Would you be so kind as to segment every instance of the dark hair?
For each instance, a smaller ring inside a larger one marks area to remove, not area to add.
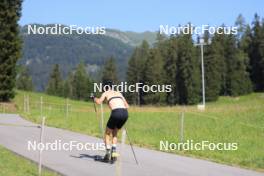
[[[109,91],[107,90],[112,89],[112,85],[113,85],[111,80],[107,80],[103,82],[103,88],[105,91]]]

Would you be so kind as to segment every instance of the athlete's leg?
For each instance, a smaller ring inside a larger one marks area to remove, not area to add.
[[[120,129],[116,128],[112,131],[113,136],[112,143],[112,153],[111,157],[112,155],[112,160],[115,161],[117,156],[118,155],[116,150],[118,149],[116,149],[117,145],[117,138],[118,130]]]
[[[106,153],[104,159],[106,161],[110,160],[111,154],[111,135],[113,131],[113,130],[107,127],[105,131],[105,139]]]
[[[113,130],[115,127],[115,122],[111,116],[110,116],[109,120],[108,120],[105,132],[105,141],[106,149],[111,150],[111,145],[112,141],[111,136],[113,132]]]
[[[105,140],[106,148],[108,148],[108,146],[111,146],[111,136],[113,132],[113,130],[107,127],[106,126],[105,135]]]
[[[112,140],[112,144],[116,146],[118,138],[117,140],[117,138],[118,130],[120,129],[116,128],[112,131],[113,136]]]

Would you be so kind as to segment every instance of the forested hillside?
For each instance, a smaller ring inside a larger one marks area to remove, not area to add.
[[[200,46],[195,45],[200,42],[195,40],[192,35],[183,33],[176,35],[172,35],[168,38],[160,35],[153,47],[150,47],[147,42],[143,42],[141,46],[135,49],[129,61],[127,79],[130,84],[134,84],[138,82],[149,85],[158,84],[162,85],[167,84],[172,85],[172,92],[167,93],[149,92],[130,93],[129,98],[131,102],[139,104],[196,104],[201,102],[202,89],[201,88],[201,55]],[[255,14],[252,24],[247,24],[242,15],[239,15],[234,24],[238,29],[237,34],[217,34],[211,35],[207,32],[202,36],[204,40],[204,47],[203,54],[204,58],[205,80],[205,97],[206,101],[216,101],[220,95],[227,96],[240,96],[255,91],[259,92],[264,90],[264,21],[259,15]]]
[[[128,58],[130,57],[133,47],[121,41],[121,40],[104,35],[89,35],[85,34],[81,35],[34,35],[26,33],[26,25],[21,30],[23,41],[23,54],[18,63],[27,66],[30,74],[33,78],[33,82],[35,89],[41,91],[45,89],[50,72],[54,64],[59,64],[61,69],[62,75],[65,78],[68,72],[75,68],[82,60],[85,63],[87,71],[93,77],[98,77],[100,74],[100,68],[109,57],[112,56],[116,59],[120,79],[124,79]]]

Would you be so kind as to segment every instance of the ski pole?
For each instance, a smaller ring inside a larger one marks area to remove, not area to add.
[[[97,111],[94,99],[94,94],[92,92],[90,95],[90,98],[92,98],[95,112],[97,113]]]
[[[104,137],[102,128],[100,124],[100,119],[99,119],[97,110],[96,105],[94,99],[94,95],[92,92],[90,96],[93,100],[94,109],[95,111],[97,120],[99,121],[99,127],[101,131],[102,135],[102,139]]]
[[[137,165],[139,164],[135,153],[134,148],[132,144],[128,134],[126,128],[125,129],[129,143],[133,154],[135,160]]]

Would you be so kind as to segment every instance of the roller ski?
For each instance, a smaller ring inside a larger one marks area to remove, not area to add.
[[[117,161],[117,157],[119,157],[119,155],[116,150],[117,149],[112,149],[111,154],[111,159],[110,163],[113,164]]]
[[[117,161],[117,157],[120,155],[116,152],[115,148],[114,150],[110,151],[112,152],[108,151],[107,151],[104,157],[98,156],[95,157],[95,161],[97,161],[105,163],[113,164]]]

